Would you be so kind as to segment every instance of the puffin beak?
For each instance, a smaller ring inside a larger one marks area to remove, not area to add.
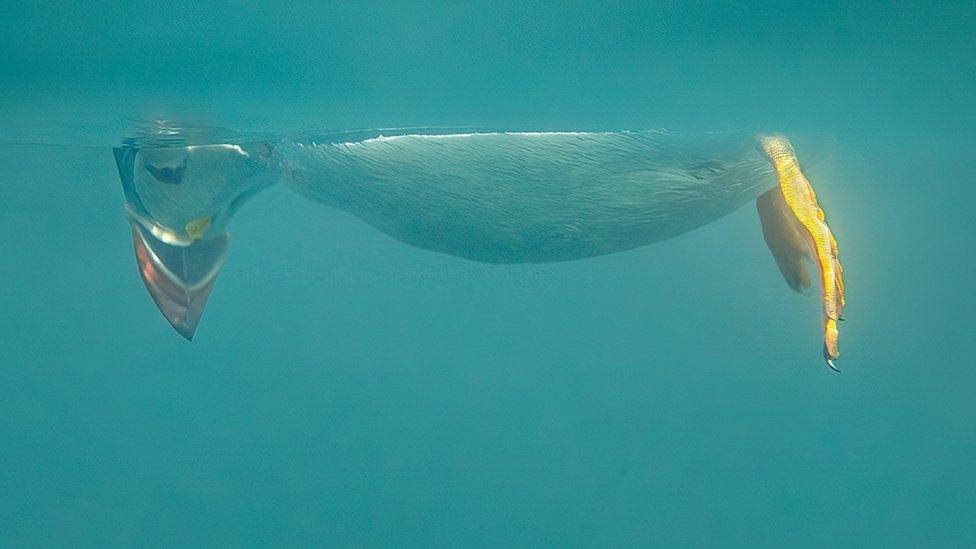
[[[131,221],[136,259],[142,280],[161,313],[180,335],[191,341],[215,281],[225,258],[229,240],[227,233],[205,240],[195,240],[188,245],[178,245],[165,243],[138,222]]]

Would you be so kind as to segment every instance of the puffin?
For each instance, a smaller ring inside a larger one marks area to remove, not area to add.
[[[594,132],[522,132],[398,129],[326,134],[317,137],[238,139],[190,144],[172,140],[132,139],[114,150],[140,276],[160,312],[179,334],[191,341],[229,248],[228,223],[245,201],[271,185],[283,185],[306,198],[353,215],[387,235],[408,245],[480,262],[502,264],[570,261],[629,250],[666,240],[715,221],[750,202],[755,202],[765,243],[790,289],[804,292],[818,279],[823,335],[823,356],[830,369],[838,370],[838,322],[843,320],[845,296],[837,243],[791,139],[779,132],[686,134],[661,130]]]

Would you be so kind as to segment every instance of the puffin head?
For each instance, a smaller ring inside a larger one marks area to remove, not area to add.
[[[266,143],[244,145],[228,144],[170,147],[125,146],[114,150],[124,194],[126,213],[131,226],[137,262],[141,276],[151,296],[166,319],[186,339],[191,340],[198,324],[208,297],[225,258],[229,242],[227,227],[230,218],[247,199],[274,182],[275,149]]]

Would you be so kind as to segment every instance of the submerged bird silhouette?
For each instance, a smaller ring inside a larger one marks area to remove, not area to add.
[[[813,258],[821,279],[825,358],[832,369],[838,355],[836,322],[841,319],[844,297],[837,246],[789,139],[780,135],[718,134],[684,135],[658,131],[619,132],[451,133],[398,131],[339,135],[323,140],[266,139],[261,141],[189,146],[158,146],[135,143],[115,150],[141,276],[161,312],[180,334],[191,340],[228,248],[227,222],[249,196],[280,182],[307,198],[353,214],[383,232],[410,245],[483,262],[500,263],[566,261],[622,251],[668,239],[718,219],[755,199],[765,240],[789,286],[797,291],[812,285],[805,261]]]

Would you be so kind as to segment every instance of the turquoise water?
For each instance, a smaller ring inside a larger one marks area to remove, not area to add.
[[[0,545],[746,545],[967,546],[976,542],[972,328],[972,182],[976,178],[974,9],[972,3],[912,8],[834,4],[625,6],[495,3],[480,5],[210,7],[147,4],[74,9],[7,4],[0,11],[0,309]],[[570,262],[492,265],[409,246],[346,213],[317,204],[278,184],[251,199],[230,222],[232,245],[193,343],[178,336],[157,311],[137,272],[113,148],[161,119],[186,127],[213,127],[209,135],[279,136],[389,127],[434,126],[530,131],[608,131],[662,128],[690,133],[770,131],[828,137],[832,151],[810,175],[840,246],[849,294],[839,376],[822,365],[817,298],[790,292],[765,246],[754,205],[748,204],[696,230],[635,250]]]

